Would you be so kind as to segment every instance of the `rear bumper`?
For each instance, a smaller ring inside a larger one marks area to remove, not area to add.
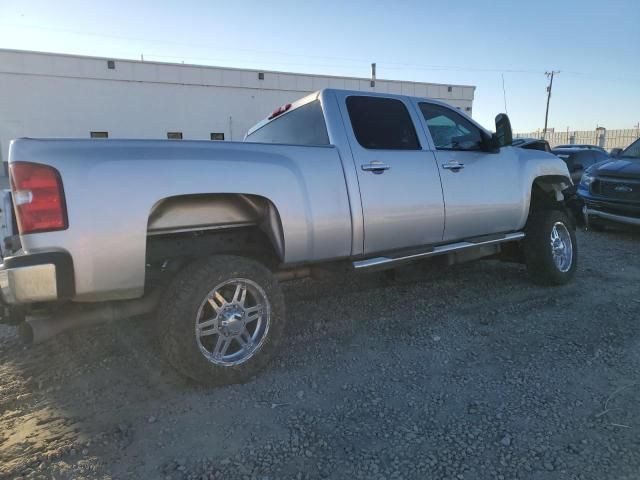
[[[5,304],[17,305],[41,302],[64,300],[71,298],[74,294],[75,290],[72,258],[67,252],[42,252],[41,253],[17,255],[5,258],[3,263],[0,267],[0,293]]]

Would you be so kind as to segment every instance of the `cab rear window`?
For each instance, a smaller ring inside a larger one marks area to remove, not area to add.
[[[320,102],[316,100],[283,114],[247,136],[245,142],[271,143],[301,145],[329,145],[329,140],[324,116]]]

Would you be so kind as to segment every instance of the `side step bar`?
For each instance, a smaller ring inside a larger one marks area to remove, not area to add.
[[[387,267],[394,264],[403,263],[430,257],[478,247],[520,240],[525,237],[524,232],[515,232],[502,235],[498,237],[494,236],[487,237],[483,242],[478,238],[434,247],[426,251],[403,256],[391,257],[381,256],[353,262],[353,267],[357,270],[371,269]]]

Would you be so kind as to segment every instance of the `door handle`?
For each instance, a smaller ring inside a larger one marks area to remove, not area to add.
[[[362,164],[361,167],[363,171],[371,171],[375,174],[382,174],[385,170],[389,170],[391,168],[390,165],[382,163],[383,162],[377,161],[372,161],[371,163],[367,164]]]
[[[450,170],[456,172],[464,168],[464,164],[462,163],[454,162],[450,162],[448,163],[442,164],[442,168]]]

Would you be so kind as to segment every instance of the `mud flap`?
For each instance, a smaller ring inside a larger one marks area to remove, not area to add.
[[[584,201],[577,193],[577,185],[572,185],[572,186],[562,191],[564,198],[565,207],[576,227],[586,228],[586,222],[583,213],[583,209],[585,205]]]
[[[25,321],[26,315],[26,308],[23,306],[10,306],[1,301],[0,306],[0,324],[15,326],[20,324]]]

